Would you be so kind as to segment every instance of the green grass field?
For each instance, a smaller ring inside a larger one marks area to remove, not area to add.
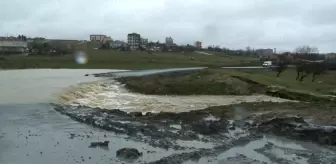
[[[263,84],[280,86],[284,87],[288,89],[309,92],[324,94],[330,94],[330,92],[335,91],[336,87],[336,71],[330,71],[326,74],[316,76],[315,82],[312,82],[312,75],[307,76],[304,81],[301,82],[296,80],[297,72],[293,69],[289,69],[284,72],[277,79],[276,72],[269,69],[251,69],[249,70],[220,70],[224,73],[233,76],[238,76],[246,78]]]
[[[193,52],[187,53],[176,52],[172,53],[155,52],[151,54],[144,52],[125,52],[109,50],[92,50],[85,51],[88,57],[88,63],[82,65],[75,63],[73,55],[58,56],[53,57],[45,56],[24,56],[20,55],[2,56],[6,60],[0,60],[0,68],[7,69],[13,69],[17,68],[21,69],[26,68],[76,68],[103,69],[151,69],[160,68],[193,67],[207,67],[230,66],[237,66],[242,65],[246,66],[253,65],[258,65],[262,64],[255,58],[249,57],[231,57],[220,55],[204,55]]]

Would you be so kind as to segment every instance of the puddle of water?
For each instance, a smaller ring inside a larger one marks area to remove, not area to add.
[[[267,157],[255,151],[255,149],[258,149],[264,147],[267,143],[264,139],[260,140],[253,141],[249,143],[245,146],[239,147],[235,147],[228,150],[218,156],[217,158],[221,160],[224,160],[230,157],[234,157],[240,154],[244,155],[249,158],[264,162],[269,163],[271,163],[271,160]]]
[[[274,147],[269,151],[267,153],[271,154],[280,159],[284,159],[295,163],[302,164],[307,164],[309,159],[294,154],[290,154],[283,149],[287,149],[285,148],[301,151],[308,151],[308,150],[312,151],[312,149],[306,148],[307,146],[316,148],[313,151],[321,152],[321,148],[317,145],[312,143],[302,142],[295,142],[288,139],[274,136],[264,136],[262,139],[253,141],[244,146],[240,146],[232,148],[222,153],[216,157],[206,157],[202,158],[198,161],[187,161],[182,164],[200,164],[207,163],[211,164],[218,163],[228,164],[241,163],[253,163],[258,164],[262,162],[271,164],[276,163],[274,160],[254,150],[263,148],[269,143],[273,143]],[[238,156],[241,155],[248,157],[244,159]],[[327,150],[324,151],[328,152]]]
[[[198,148],[196,149],[204,148],[209,149],[214,148],[215,145],[211,143],[207,143],[199,141],[194,140],[192,141],[188,141],[176,140],[176,143],[180,146],[192,148]]]
[[[202,158],[197,161],[191,161],[191,160],[183,162],[183,164],[219,164],[218,160],[216,158],[212,157],[204,157],[206,158]],[[225,164],[227,164],[226,162]]]
[[[278,157],[280,157],[287,160],[292,161],[294,161],[300,164],[308,164],[308,159],[300,157],[295,154],[290,154],[284,153],[286,152],[280,149],[272,149],[270,153]]]
[[[290,140],[286,138],[274,136],[266,136],[262,139],[265,139],[263,140],[271,143],[277,146],[279,146],[283,148],[286,148],[300,150],[308,150],[301,145],[309,145],[309,143],[303,142],[302,141],[300,145],[300,142],[295,142],[292,140]]]
[[[182,129],[181,125],[171,124],[173,125],[168,125],[172,128],[174,128],[180,130]]]
[[[264,136],[262,139],[250,142],[250,143],[244,146],[231,148],[227,151],[224,152],[217,157],[219,159],[226,159],[230,157],[234,157],[240,154],[244,155],[249,158],[268,163],[272,163],[272,161],[267,157],[266,156],[255,151],[255,149],[259,149],[264,147],[267,143],[272,143],[277,146],[282,148],[286,148],[298,150],[307,150],[301,145],[290,140],[278,137],[272,136]],[[297,156],[288,155],[284,155],[284,154],[283,150],[279,149],[274,149],[272,150],[274,154],[275,155],[280,158],[285,158],[292,161],[295,160],[295,161],[300,163],[305,164],[307,160],[302,158],[297,158]],[[303,144],[309,145],[309,143],[300,143]]]

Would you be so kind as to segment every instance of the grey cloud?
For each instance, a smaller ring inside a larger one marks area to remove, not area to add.
[[[184,44],[191,44],[198,39],[205,45],[219,45],[234,49],[250,46],[256,48],[268,47],[286,50],[293,50],[297,45],[307,44],[319,47],[322,52],[331,51],[336,51],[336,31],[336,20],[334,16],[336,12],[336,0],[321,1],[311,0],[248,0],[210,0],[113,0],[109,1],[103,0],[92,1],[88,0],[9,0],[0,1],[0,35],[15,35],[23,33],[29,36],[41,36],[53,38],[65,38],[88,39],[89,34],[96,33],[106,34],[115,39],[125,40],[128,32],[137,32],[153,41],[159,40],[163,41],[166,36],[172,36],[177,43]]]

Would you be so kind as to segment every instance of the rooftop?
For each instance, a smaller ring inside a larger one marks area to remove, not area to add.
[[[0,41],[24,41],[16,37],[4,37],[0,36]]]
[[[89,36],[105,36],[107,35],[99,34],[92,34]]]
[[[127,35],[139,35],[140,37],[140,34],[136,33],[130,33]]]

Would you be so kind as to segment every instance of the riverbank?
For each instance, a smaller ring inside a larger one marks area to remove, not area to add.
[[[318,101],[303,102],[289,102],[285,100],[277,102],[257,102],[265,101],[265,97],[260,97],[253,102],[244,102],[243,97],[250,97],[257,96],[261,93],[267,94],[269,86],[251,80],[230,75],[222,75],[220,70],[207,69],[159,74],[146,76],[117,78],[118,82],[113,79],[100,84],[95,83],[76,87],[74,91],[70,91],[63,99],[70,103],[54,104],[55,110],[77,121],[112,132],[118,135],[125,136],[131,140],[144,143],[153,147],[176,152],[171,155],[152,162],[153,164],[166,163],[196,163],[201,160],[205,163],[215,163],[219,161],[233,162],[252,161],[276,163],[308,161],[310,163],[323,160],[330,161],[335,161],[336,122],[335,103]],[[134,86],[140,87],[145,92],[148,87],[153,95],[129,92],[131,89],[126,85],[129,81]],[[191,95],[192,91],[187,87],[191,85],[192,81],[196,81],[201,84],[202,88],[190,87],[194,90],[198,90],[198,95]],[[299,158],[287,158],[271,152],[285,152],[297,154]],[[210,101],[224,102],[235,96],[239,100],[223,105],[213,105]],[[281,137],[287,138],[291,143],[287,145],[280,144],[268,137],[270,136],[282,141]],[[298,143],[305,146],[318,148],[313,150],[298,147]],[[234,89],[236,83],[246,86],[242,91],[238,88]],[[186,90],[182,92],[171,88],[181,84],[180,88]],[[220,87],[215,89],[206,89],[211,85]],[[159,91],[149,87],[165,87]],[[102,77],[117,75],[103,73]],[[210,96],[206,95],[214,92],[219,94]],[[321,156],[321,149],[325,155]],[[154,112],[148,109],[157,109]],[[94,75],[99,77],[99,73]],[[236,95],[226,95],[230,93]],[[274,100],[274,96],[269,99]]]
[[[259,70],[248,72],[244,70],[214,69],[205,69],[201,70],[175,72],[136,77],[125,77],[117,78],[118,81],[125,85],[126,88],[132,92],[153,95],[241,95],[264,94],[268,95],[292,100],[322,102],[334,102],[335,97],[331,95],[327,95],[327,91],[334,90],[333,81],[330,81],[331,77],[324,77],[323,80],[317,83],[307,82],[301,82],[294,80],[295,76],[289,76],[293,74],[293,70],[289,70],[284,73],[284,77],[276,78],[275,73],[268,70]]]
[[[69,106],[55,105],[55,109],[62,114],[66,115],[75,120],[96,127],[121,135],[125,135],[131,140],[145,143],[153,147],[162,149],[175,151],[175,153],[151,163],[156,164],[174,161],[173,163],[182,163],[192,159],[197,163],[197,161],[209,161],[213,162],[226,160],[228,162],[232,160],[230,154],[232,152],[244,155],[236,157],[236,161],[245,161],[247,158],[253,161],[266,162],[281,163],[285,161],[298,162],[298,160],[311,161],[309,162],[324,160],[336,162],[334,149],[336,138],[336,128],[332,126],[322,126],[326,124],[311,124],[317,120],[311,121],[312,112],[321,114],[320,106],[310,103],[301,104],[299,103],[268,103],[244,103],[232,105],[216,107],[211,107],[206,109],[189,112],[177,113],[166,112],[156,113],[148,113],[144,115],[140,112],[127,113],[117,109],[113,110],[108,110],[97,108],[90,108],[82,106]],[[301,158],[287,158],[283,156],[268,154],[271,151],[284,151],[296,154]],[[304,144],[312,144],[313,150],[299,147],[295,142],[310,147]],[[276,141],[282,137],[290,139],[291,143],[287,145],[282,141]],[[324,113],[324,115],[319,115],[321,120],[325,120],[327,116],[333,115],[336,113]],[[318,151],[322,146],[324,150],[322,157]],[[298,116],[299,112],[306,113],[306,116]],[[268,158],[260,158],[259,155],[264,155]],[[334,108],[334,106],[330,106],[327,111]],[[251,153],[257,155],[252,157]]]
[[[86,50],[85,52],[88,62],[85,64],[79,64],[75,62],[75,55],[52,56],[42,55],[28,56],[16,55],[0,56],[0,69],[16,69],[39,68],[61,68],[84,69],[125,69],[129,70],[150,69],[173,68],[200,67],[210,67],[233,66],[252,66],[261,65],[257,58],[236,56],[220,55],[213,55],[209,56],[193,52],[153,52],[151,55],[146,52],[137,52],[135,51],[127,52],[111,50]]]
[[[157,104],[157,100],[149,104],[147,95],[136,94],[128,92],[120,85],[109,85],[109,78],[96,78],[90,75],[99,72],[119,71],[117,70],[40,69],[26,70],[17,70],[1,71],[0,88],[1,92],[0,105],[0,163],[28,163],[43,164],[48,160],[50,164],[67,163],[130,163],[118,157],[120,150],[138,149],[142,156],[136,159],[134,163],[160,164],[164,163],[177,164],[183,163],[187,164],[206,163],[214,164],[221,163],[239,163],[248,162],[261,163],[265,162],[272,163],[298,163],[302,161],[309,161],[306,163],[321,163],[320,161],[335,162],[336,150],[332,147],[324,134],[330,134],[330,131],[325,132],[314,129],[309,131],[317,133],[308,135],[307,130],[307,125],[299,119],[294,120],[305,129],[295,128],[289,123],[290,119],[283,121],[278,119],[266,124],[272,127],[291,127],[283,129],[290,134],[298,134],[298,136],[311,136],[319,138],[319,141],[307,137],[299,140],[294,136],[290,139],[277,136],[279,132],[262,124],[258,127],[250,120],[261,120],[274,117],[272,113],[259,119],[260,114],[276,105],[263,106],[248,115],[249,107],[259,107],[258,103],[252,103],[240,104],[240,101],[235,101],[236,105],[231,105],[227,108],[223,107],[201,110],[209,107],[202,107],[199,112],[182,112],[183,108],[176,108],[183,113],[157,113],[147,112],[145,116],[141,111],[129,113],[116,109],[117,104],[123,106],[123,101],[112,101],[115,99],[128,100],[142,106]],[[78,83],[90,85],[75,93],[82,97],[82,92],[90,93],[91,98],[99,100],[97,105],[106,103],[112,105],[109,110],[101,108],[91,108],[79,105],[75,106],[71,105],[49,104],[55,95],[67,87],[72,85],[76,88]],[[109,143],[103,147],[93,147],[94,143]],[[314,105],[308,104],[301,107],[302,111]],[[127,99],[142,97],[141,102],[135,101],[140,99]],[[164,104],[171,103],[171,99],[164,98],[168,100]],[[190,110],[195,107],[186,105]],[[332,112],[324,115],[333,116]],[[289,102],[288,106],[296,105]],[[297,154],[293,159],[291,154]],[[280,104],[277,109],[282,110]],[[160,110],[161,106],[154,108]],[[105,93],[95,94],[101,91]],[[278,98],[268,97],[274,100]],[[70,116],[62,116],[60,113]],[[290,131],[294,129],[302,131]],[[302,142],[305,140],[314,142]]]
[[[258,83],[251,78],[249,79],[243,74],[235,74],[235,76],[224,73],[228,70],[206,69],[202,70],[192,70],[173,72],[142,76],[122,77],[117,78],[108,82],[81,85],[63,95],[60,99],[61,104],[65,106],[73,106],[76,108],[87,107],[100,110],[104,112],[112,112],[116,111],[140,118],[145,117],[146,120],[151,119],[147,116],[154,116],[154,120],[182,118],[174,121],[179,122],[201,120],[203,117],[211,115],[217,119],[241,119],[259,115],[269,118],[271,116],[279,116],[284,117],[296,115],[300,116],[312,123],[326,125],[332,125],[336,124],[336,112],[334,109],[336,105],[332,100],[320,98],[315,95],[308,96],[305,93],[289,91],[285,88],[268,86],[267,83]],[[260,94],[273,94],[273,96],[289,98],[296,101],[272,98]],[[105,78],[108,74],[100,74]],[[99,77],[99,73],[94,75]]]

